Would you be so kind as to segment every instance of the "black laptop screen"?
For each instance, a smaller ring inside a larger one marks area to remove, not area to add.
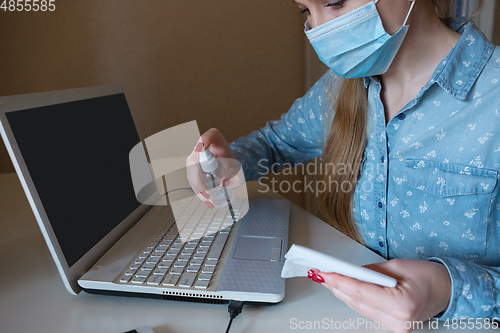
[[[129,164],[129,152],[140,140],[123,93],[114,95],[5,113],[47,215],[69,266],[77,261],[134,210],[139,206],[134,193]]]

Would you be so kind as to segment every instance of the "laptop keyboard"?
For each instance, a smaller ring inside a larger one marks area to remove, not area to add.
[[[166,221],[155,235],[151,238],[143,249],[131,263],[120,279],[119,283],[134,284],[143,284],[155,286],[176,287],[203,289],[207,289],[210,285],[213,275],[217,268],[221,254],[233,225],[233,221],[229,210],[210,209],[200,200],[195,196],[185,199],[176,201],[171,204],[176,223],[171,218]],[[235,199],[232,206],[235,218],[239,220],[243,199]]]

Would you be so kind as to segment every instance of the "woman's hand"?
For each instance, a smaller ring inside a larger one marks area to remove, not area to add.
[[[395,259],[386,262],[364,266],[395,278],[399,281],[395,288],[384,287],[369,283],[362,282],[358,280],[334,273],[326,273],[316,270],[311,270],[308,277],[321,284],[333,292],[335,296],[362,315],[376,321],[395,332],[411,332],[413,328],[405,329],[405,323],[409,328],[413,321],[425,321],[445,310],[448,305],[451,295],[451,282],[447,269],[440,263],[418,260],[405,260]]]
[[[213,203],[209,200],[210,196],[204,183],[200,175],[199,152],[209,148],[212,154],[217,158],[219,162],[223,164],[227,174],[221,178],[220,186],[229,187],[236,187],[240,185],[244,182],[244,178],[240,163],[236,159],[229,145],[220,131],[215,128],[211,128],[200,137],[193,151],[188,157],[186,161],[187,178],[190,185],[195,192],[199,199],[203,201],[210,208],[214,208]]]

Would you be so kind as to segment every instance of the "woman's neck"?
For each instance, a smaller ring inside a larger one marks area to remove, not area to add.
[[[460,34],[446,27],[434,13],[434,9],[430,2],[418,1],[408,23],[410,27],[406,37],[388,72],[382,75],[382,101],[385,107],[386,123],[393,117],[409,102],[414,98],[431,77],[435,69],[442,60],[450,51],[460,38]]]

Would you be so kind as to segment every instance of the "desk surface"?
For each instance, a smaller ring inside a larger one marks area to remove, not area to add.
[[[142,326],[151,326],[155,333],[192,332],[225,332],[229,317],[226,305],[217,305],[147,299],[92,295],[83,292],[76,296],[69,294],[64,287],[29,205],[16,174],[0,174],[0,252],[3,272],[0,276],[0,332],[49,332],[53,333],[66,332],[120,333]],[[298,325],[305,329],[307,324],[324,325],[318,331],[325,330],[362,332],[387,331],[370,329],[370,324],[321,286],[305,278],[287,279],[285,299],[280,304],[271,306],[245,306],[241,315],[234,320],[231,329],[231,333],[272,332],[288,332],[301,331]],[[348,238],[296,205],[292,204],[290,225],[289,244],[300,244],[360,264],[379,262],[381,258]],[[262,194],[257,192],[255,184],[248,183],[250,197],[280,197],[276,194]],[[348,329],[333,329],[334,325],[350,325]],[[427,329],[429,323],[424,323],[424,332],[436,332],[436,329]]]

